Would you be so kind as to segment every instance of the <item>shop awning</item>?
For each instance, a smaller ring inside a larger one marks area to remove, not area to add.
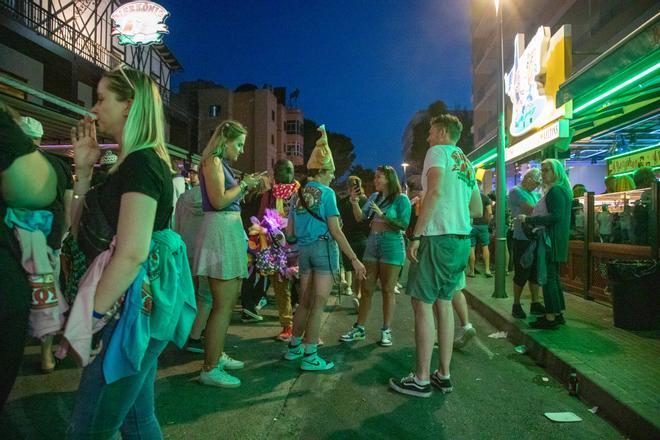
[[[570,127],[575,130],[574,139],[582,139],[627,123],[656,108],[660,102],[660,45],[656,37],[660,34],[660,12],[638,28],[562,84],[557,94],[558,106],[573,99],[573,119]]]
[[[488,168],[494,165],[496,157],[496,151],[498,139],[497,135],[495,135],[467,154],[468,159],[470,160],[475,167],[479,167]]]

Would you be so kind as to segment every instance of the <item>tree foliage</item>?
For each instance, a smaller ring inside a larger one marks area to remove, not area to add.
[[[351,138],[343,134],[328,130],[328,140],[336,167],[335,175],[338,179],[345,174],[352,164],[356,157],[354,150],[354,145]],[[304,142],[304,156],[305,162],[308,160],[314,148],[317,139],[319,138],[320,134],[317,130],[319,124],[314,121],[309,119],[305,119],[303,128]]]
[[[371,185],[374,179],[375,175],[375,171],[369,168],[365,168],[361,165],[357,164],[351,167],[348,171],[348,175],[354,175],[358,177],[363,181],[363,185]]]
[[[471,131],[472,127],[472,111],[463,109],[450,110],[442,100],[437,100],[429,105],[422,118],[413,128],[413,136],[411,154],[415,167],[421,170],[426,152],[429,146],[427,140],[430,123],[431,118],[444,113],[448,113],[453,114],[459,118],[463,125],[463,131],[458,143],[458,146],[466,153],[472,150],[473,146],[473,139]]]

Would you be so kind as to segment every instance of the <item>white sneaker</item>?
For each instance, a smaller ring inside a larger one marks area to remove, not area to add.
[[[392,338],[391,329],[386,329],[388,330],[381,330],[381,339],[379,343],[382,347],[383,346],[387,347],[392,346]]]
[[[224,351],[218,362],[218,368],[225,370],[236,370],[244,368],[244,362],[234,359],[228,356]]]
[[[345,295],[348,296],[353,296],[354,294],[351,287],[348,287],[345,292]]]
[[[467,328],[463,328],[462,334],[455,339],[453,345],[454,348],[461,348],[465,347],[470,340],[476,335],[476,329],[471,325]]]
[[[207,372],[203,370],[200,372],[200,376],[199,380],[201,384],[211,386],[227,388],[235,388],[241,386],[241,380],[233,376],[228,373],[223,369],[219,367],[216,367],[211,370]]]
[[[356,312],[359,312],[360,300],[356,297],[355,296],[352,298],[352,302]]]

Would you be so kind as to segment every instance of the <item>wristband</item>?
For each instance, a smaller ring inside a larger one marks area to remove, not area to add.
[[[106,314],[99,313],[95,310],[93,310],[92,317],[98,319],[102,319],[105,315]]]
[[[413,241],[420,241],[422,236],[420,235],[418,236],[413,236],[408,240]]]

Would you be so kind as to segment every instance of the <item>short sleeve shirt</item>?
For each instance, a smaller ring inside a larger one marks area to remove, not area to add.
[[[167,163],[161,159],[153,148],[146,148],[129,154],[114,173],[109,174],[105,182],[100,185],[99,192],[99,200],[108,223],[116,230],[118,223],[121,198],[123,194],[131,192],[141,193],[157,201],[157,209],[153,227],[154,231],[165,229],[169,226],[170,215],[172,211],[173,191],[171,172]]]
[[[295,232],[299,245],[307,245],[316,241],[322,236],[328,234],[327,218],[334,216],[339,216],[335,193],[331,188],[314,181],[306,184],[302,189],[302,193],[308,208],[323,220],[323,222],[310,214],[297,197],[293,201],[296,207],[290,211],[295,223]]]
[[[423,194],[428,193],[428,172],[435,167],[444,169],[444,174],[439,192],[438,203],[432,209],[432,213],[428,223],[422,235],[428,236],[453,234],[462,235],[468,235],[471,231],[469,205],[472,192],[476,186],[475,173],[472,165],[460,148],[452,145],[437,145],[430,148],[426,153],[421,179]]]
[[[510,191],[508,197],[508,201],[511,214],[514,219],[518,217],[518,215],[523,214],[522,207],[525,203],[534,206],[539,202],[539,194],[536,192],[530,192],[519,186],[515,186]],[[513,238],[519,240],[528,240],[522,229],[522,225],[519,221],[515,220],[513,230]]]

